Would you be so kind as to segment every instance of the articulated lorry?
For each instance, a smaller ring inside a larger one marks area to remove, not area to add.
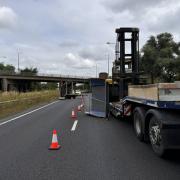
[[[109,117],[111,115],[124,120],[128,117],[133,120],[135,134],[140,141],[146,141],[151,143],[153,151],[159,156],[164,156],[168,149],[180,149],[180,82],[168,83],[146,84],[139,70],[139,28],[116,28],[117,38],[115,49],[115,59],[112,70],[112,79],[100,80],[102,79],[92,79],[91,81],[92,93],[91,114],[102,116],[102,108],[104,112],[104,117]],[[129,43],[129,49],[127,50],[126,43]],[[98,104],[102,104],[100,109]]]

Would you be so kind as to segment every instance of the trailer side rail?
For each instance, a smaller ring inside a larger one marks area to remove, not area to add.
[[[154,108],[169,109],[180,109],[180,101],[160,101],[152,100],[137,98],[138,97],[125,96],[127,97],[123,98],[123,104],[127,103],[125,102],[130,102],[142,104],[147,106],[156,107]]]

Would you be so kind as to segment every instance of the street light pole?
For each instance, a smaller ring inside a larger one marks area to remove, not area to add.
[[[19,52],[18,50],[18,72],[20,72],[19,65],[19,61],[20,57]]]
[[[108,77],[109,75],[109,52],[108,54]]]
[[[109,56],[109,49],[108,52],[108,77],[109,75],[109,64],[110,56],[109,58],[110,54]],[[115,44],[117,43],[107,42],[105,43],[108,45]]]
[[[20,56],[22,52],[18,47],[17,52],[17,62],[18,60],[17,64],[18,62],[17,66],[18,65],[17,69],[20,74]]]

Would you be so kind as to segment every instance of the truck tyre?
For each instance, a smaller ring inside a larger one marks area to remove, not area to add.
[[[133,114],[134,123],[134,127],[135,133],[137,137],[140,141],[144,141],[144,126],[145,110],[141,107],[136,107]]]
[[[161,125],[160,127],[160,122],[157,118],[156,116],[152,116],[149,123],[149,137],[152,147],[153,151],[160,157],[163,157],[164,156],[166,151],[163,145],[162,132]]]

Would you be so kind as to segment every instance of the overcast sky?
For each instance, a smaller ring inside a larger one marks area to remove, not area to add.
[[[110,54],[111,64],[114,58],[114,45],[107,45],[106,42],[115,42],[116,35],[115,28],[122,27],[140,27],[140,43],[142,47],[150,35],[155,35],[162,32],[168,32],[172,33],[178,42],[180,39],[180,0],[93,0],[89,1],[81,0],[24,0],[0,0],[0,62],[11,64],[17,68],[17,52],[20,51],[20,68],[29,67],[37,67],[40,73],[44,73],[72,75],[94,76],[96,73],[96,63],[99,71],[107,71],[108,54]]]

